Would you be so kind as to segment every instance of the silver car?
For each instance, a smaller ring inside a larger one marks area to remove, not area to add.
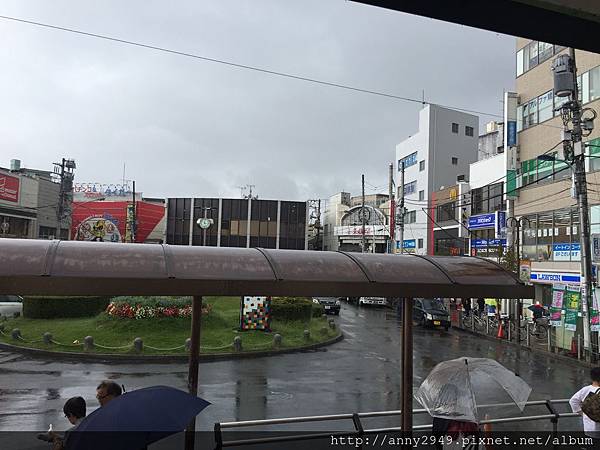
[[[0,316],[13,317],[15,313],[22,314],[23,306],[22,300],[23,301],[22,297],[15,295],[6,295],[0,294]]]

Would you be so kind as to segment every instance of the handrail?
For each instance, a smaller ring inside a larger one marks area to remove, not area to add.
[[[283,418],[242,421],[215,423],[214,427],[216,450],[228,447],[316,439],[330,437],[359,437],[365,435],[390,432],[402,432],[402,427],[392,427],[364,429],[359,418],[381,417],[402,415],[400,410],[392,410],[388,411],[381,411],[347,414],[339,414]],[[314,422],[319,421],[332,421],[334,420],[352,420],[355,430],[343,432],[319,432],[267,437],[224,441],[222,433],[222,429],[242,428],[255,426]],[[532,421],[549,420],[553,423],[554,430],[560,418],[580,417],[575,413],[569,412],[559,413],[553,406],[568,403],[569,399],[549,399],[529,401],[525,403],[525,407],[540,406],[546,406],[551,414],[542,414],[526,416],[486,419],[479,422],[479,425],[515,423]],[[413,431],[426,431],[432,429],[432,424],[413,425]],[[488,408],[515,405],[512,403],[482,404],[477,408]],[[412,414],[421,414],[426,413],[427,409],[415,409]]]

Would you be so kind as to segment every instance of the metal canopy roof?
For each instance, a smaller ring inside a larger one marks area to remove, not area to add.
[[[524,285],[512,274],[490,261],[472,257],[430,257],[410,255],[370,254],[356,253],[202,247],[15,239],[0,239],[0,293],[28,295],[233,295],[344,296],[533,298],[533,287]]]
[[[589,0],[496,0],[483,2],[479,0],[363,0],[352,0],[357,2],[479,28],[507,34],[575,48],[600,53],[600,40],[595,37],[600,27],[600,2]]]

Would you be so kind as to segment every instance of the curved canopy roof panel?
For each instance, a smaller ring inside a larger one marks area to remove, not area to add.
[[[600,40],[595,37],[600,27],[600,3],[596,0],[490,0],[484,3],[479,0],[443,1],[437,0],[352,0],[357,2],[460,24],[502,33],[594,52],[600,53]]]
[[[174,246],[164,245],[12,239],[0,239],[0,293],[28,295],[248,295],[337,296],[434,297],[474,297],[533,298],[533,288],[523,284],[513,275],[491,261],[472,257],[446,257],[283,250]]]

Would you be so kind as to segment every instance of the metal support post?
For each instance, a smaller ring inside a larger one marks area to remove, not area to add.
[[[394,165],[392,162],[389,166],[389,200],[390,204],[389,215],[389,233],[390,243],[389,252],[393,254],[395,251],[395,219],[396,209],[395,205],[394,184],[393,178],[394,174]]]
[[[361,248],[361,252],[364,253],[366,244],[365,238],[366,228],[366,222],[365,199],[365,184],[364,173],[362,176],[362,192],[361,213],[362,233]]]
[[[202,296],[194,296],[192,303],[191,343],[189,361],[188,384],[188,392],[192,395],[198,395],[198,377],[199,367],[200,345],[201,320],[202,300]],[[185,437],[185,450],[193,450],[195,443],[195,417],[187,427]]]
[[[402,419],[402,431],[405,437],[412,432],[412,419],[413,391],[412,387],[413,379],[413,341],[412,337],[413,313],[413,298],[403,298],[404,304],[403,312],[402,343],[402,405],[401,409]]]
[[[531,346],[530,333],[530,325],[528,321],[526,323],[526,343],[527,347],[529,347]]]
[[[403,161],[401,164],[401,170],[400,187],[399,185],[400,193],[400,203],[398,219],[400,231],[399,241],[400,245],[400,253],[404,253],[404,227],[405,223],[404,210],[404,200],[405,198],[404,187],[405,165]]]

